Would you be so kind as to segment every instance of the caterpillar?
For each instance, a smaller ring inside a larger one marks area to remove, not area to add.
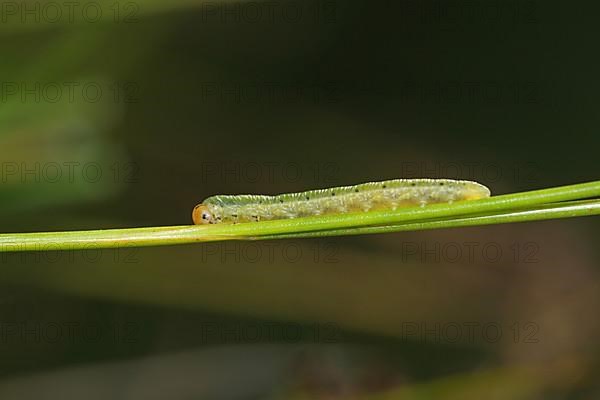
[[[395,179],[378,182],[372,182],[355,185],[276,195],[218,195],[209,197],[193,209],[192,216],[194,224],[240,223],[342,213],[363,212],[371,210],[394,210],[400,207],[419,206],[436,203],[451,203],[455,201],[479,199],[489,197],[491,191],[485,186],[473,181],[445,179]]]

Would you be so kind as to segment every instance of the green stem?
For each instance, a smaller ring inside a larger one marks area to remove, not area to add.
[[[351,214],[339,214],[241,224],[222,224],[203,226],[181,226],[57,232],[0,234],[0,252],[13,251],[34,251],[132,247],[168,245],[226,240],[250,240],[289,237],[312,237],[330,235],[344,235],[368,233],[391,232],[406,230],[443,228],[570,217],[599,214],[599,200],[589,202],[548,204],[600,196],[600,181],[493,197],[485,199],[407,208]]]
[[[488,215],[474,216],[408,223],[396,225],[362,227],[347,229],[339,229],[315,232],[260,236],[255,238],[256,240],[273,239],[284,239],[314,237],[322,237],[399,232],[475,226],[544,220],[596,215],[600,215],[600,200],[586,200],[551,204],[531,209],[524,209],[512,212],[500,212]]]

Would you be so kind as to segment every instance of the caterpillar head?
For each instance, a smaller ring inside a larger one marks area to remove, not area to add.
[[[192,215],[193,222],[197,225],[206,224],[213,224],[217,222],[213,214],[206,205],[202,204],[198,204],[193,210]]]

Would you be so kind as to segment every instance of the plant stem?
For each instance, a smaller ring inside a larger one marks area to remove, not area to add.
[[[347,229],[339,229],[304,233],[258,236],[255,240],[272,239],[283,239],[313,237],[322,237],[399,232],[475,226],[544,220],[596,215],[600,215],[600,201],[595,200],[556,203],[532,209],[524,209],[511,212],[502,212],[486,215],[425,221],[394,225],[362,227]]]
[[[561,218],[600,214],[600,199],[584,202],[557,203],[600,196],[600,181],[492,197],[486,199],[457,202],[452,204],[434,204],[424,207],[416,207],[348,214],[338,214],[238,224],[218,224],[214,225],[157,227],[80,231],[0,234],[0,252],[15,251],[39,251],[153,246],[228,240],[247,240],[347,235],[456,227]]]

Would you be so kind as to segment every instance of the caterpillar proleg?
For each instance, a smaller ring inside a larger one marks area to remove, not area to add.
[[[194,224],[236,223],[295,218],[319,215],[362,212],[372,210],[394,210],[400,207],[417,206],[438,203],[451,203],[455,201],[479,199],[491,196],[487,187],[473,181],[445,179],[395,179],[378,182],[372,182],[355,185],[276,195],[220,195],[209,197],[195,207],[192,213]]]

